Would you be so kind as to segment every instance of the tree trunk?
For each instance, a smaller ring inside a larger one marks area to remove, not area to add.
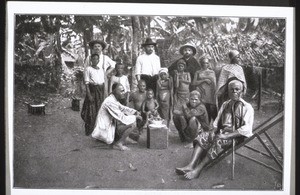
[[[89,48],[88,43],[92,40],[93,36],[93,27],[89,27],[85,29],[84,28],[83,35],[84,44],[85,52],[85,57],[87,57],[89,53]]]
[[[141,42],[141,29],[140,25],[139,18],[138,16],[134,16],[130,19],[132,19],[133,38],[132,39],[132,61],[133,65],[135,65],[136,59],[139,53],[139,46]]]
[[[56,51],[56,56],[57,56],[55,60],[54,61],[54,83],[53,83],[55,87],[57,92],[59,92],[61,85],[62,66],[62,60],[61,56],[62,50],[61,44],[60,35],[59,31],[57,31],[55,37],[56,35],[56,47],[54,47],[55,53]]]
[[[151,24],[150,26],[151,20],[151,16],[147,17],[147,21],[146,19],[147,23],[147,36],[150,37],[151,29]]]
[[[135,65],[137,57],[139,54],[139,48],[141,41],[141,29],[140,25],[139,18],[138,16],[133,16],[131,17],[132,23],[132,30],[133,35],[132,42],[132,66],[133,64],[131,76],[132,76],[132,91],[135,91],[137,88],[137,81],[134,74],[135,69]]]

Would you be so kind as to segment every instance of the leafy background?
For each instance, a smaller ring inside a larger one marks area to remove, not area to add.
[[[151,37],[157,41],[157,53],[160,57],[163,66],[167,67],[180,56],[178,51],[180,46],[186,43],[193,43],[197,49],[196,59],[206,56],[210,58],[212,68],[218,74],[221,67],[228,62],[228,51],[232,49],[238,49],[241,54],[243,68],[246,73],[250,88],[257,89],[257,74],[263,74],[263,88],[267,91],[281,95],[283,94],[285,53],[285,20],[278,18],[239,18],[217,17],[189,17],[167,16],[127,16],[105,15],[98,16],[66,15],[16,15],[15,32],[15,49],[14,53],[15,59],[14,69],[15,89],[32,92],[32,100],[46,98],[48,93],[57,93],[67,97],[76,96],[83,96],[84,92],[83,82],[83,64],[85,57],[89,54],[88,42],[94,39],[104,40],[108,45],[104,52],[114,60],[121,60],[128,66],[128,74],[131,79],[131,73],[137,57],[142,51],[141,44],[147,37]]]

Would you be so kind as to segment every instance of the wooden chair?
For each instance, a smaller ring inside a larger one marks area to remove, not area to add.
[[[237,145],[236,144],[234,140],[232,143],[232,147],[228,149],[223,151],[219,156],[219,157],[215,159],[206,166],[205,169],[212,166],[216,164],[226,157],[231,154],[232,156],[232,179],[234,179],[235,159],[235,155],[238,155],[257,163],[267,168],[279,173],[282,173],[283,166],[279,159],[276,156],[263,140],[261,137],[262,134],[264,134],[273,147],[282,159],[283,155],[271,138],[267,132],[271,128],[278,123],[283,120],[284,116],[283,111],[281,111],[269,119],[258,126],[253,130],[253,136],[247,138],[241,143]],[[258,153],[262,155],[273,159],[279,167],[279,169],[277,169],[262,162],[258,160],[242,154],[235,151],[240,148],[243,147]],[[260,151],[246,144],[250,142],[254,139],[255,139],[256,137],[266,150],[268,154],[262,151]]]

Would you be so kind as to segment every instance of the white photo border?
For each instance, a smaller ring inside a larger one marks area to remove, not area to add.
[[[283,7],[241,6],[211,5],[179,4],[131,3],[94,3],[82,2],[78,3],[56,2],[15,2],[11,1],[7,2],[6,25],[6,53],[5,96],[7,103],[5,106],[6,112],[6,157],[7,168],[6,180],[7,194],[16,195],[41,195],[63,195],[73,195],[84,194],[95,195],[100,193],[111,194],[117,193],[128,194],[132,194],[141,193],[146,195],[159,194],[181,194],[185,193],[194,194],[208,194],[212,195],[224,193],[234,195],[242,193],[245,195],[251,194],[278,195],[283,195],[290,194],[294,175],[291,174],[291,169],[294,165],[295,160],[292,156],[295,151],[295,137],[294,113],[295,97],[295,62],[294,58],[295,54],[294,13],[294,8]],[[139,190],[73,190],[33,189],[23,189],[13,188],[13,113],[14,109],[13,105],[14,89],[13,69],[14,63],[14,38],[15,14],[58,14],[67,15],[71,14],[90,15],[168,15],[192,16],[231,17],[249,17],[272,18],[282,18],[286,19],[286,44],[285,73],[284,130],[284,154],[283,191],[210,191],[206,190],[200,191],[171,191],[147,190],[143,191]]]

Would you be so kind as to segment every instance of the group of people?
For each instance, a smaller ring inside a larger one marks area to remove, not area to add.
[[[243,69],[240,65],[239,51],[235,50],[230,51],[228,55],[230,63],[222,67],[217,81],[215,71],[211,69],[208,57],[201,57],[198,62],[194,57],[197,51],[193,45],[185,44],[179,50],[182,57],[168,67],[161,67],[160,58],[155,53],[156,43],[148,37],[142,45],[144,53],[137,58],[133,75],[137,81],[137,90],[132,91],[127,77],[124,73],[125,65],[120,62],[115,62],[101,52],[107,47],[105,42],[97,40],[90,42],[91,55],[85,60],[85,68],[84,79],[86,86],[86,97],[84,101],[81,116],[85,123],[85,133],[120,150],[129,150],[125,143],[138,143],[129,136],[134,132],[141,133],[151,118],[161,118],[166,121],[169,128],[172,119],[182,142],[187,142],[186,147],[194,148],[191,160],[185,167],[176,168],[176,172],[188,179],[197,178],[205,165],[218,156],[220,152],[230,146],[232,139],[236,139],[238,142],[252,135],[254,112],[252,105],[243,100],[242,96],[246,93],[247,86]],[[116,73],[113,77],[107,77],[114,68]]]

